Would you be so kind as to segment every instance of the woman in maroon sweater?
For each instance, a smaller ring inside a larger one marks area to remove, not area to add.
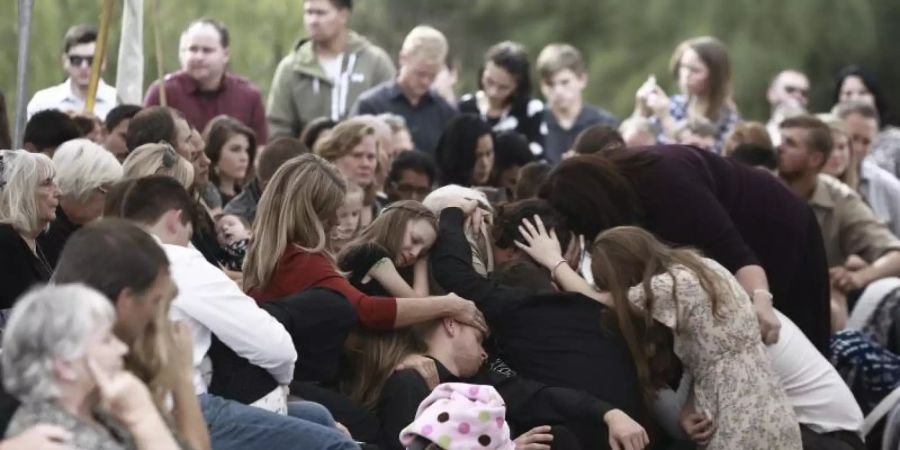
[[[318,156],[307,154],[285,163],[275,174],[261,197],[253,231],[254,239],[246,256],[244,268],[244,289],[260,303],[285,297],[316,287],[331,289],[346,297],[356,310],[361,326],[372,329],[388,329],[402,327],[448,316],[484,329],[484,322],[475,304],[452,294],[444,296],[421,298],[400,298],[368,296],[357,290],[336,270],[332,256],[326,251],[328,231],[336,222],[336,214],[346,192],[346,182],[334,166]]]
[[[750,295],[756,308],[765,343],[775,342],[780,326],[772,311],[772,304],[795,322],[822,353],[827,355],[830,332],[828,273],[821,234],[812,210],[770,173],[741,165],[707,151],[685,146],[657,146],[576,157],[563,162],[553,170],[541,188],[540,195],[565,216],[571,229],[589,239],[609,228],[621,225],[639,225],[670,244],[696,248],[731,271]]]

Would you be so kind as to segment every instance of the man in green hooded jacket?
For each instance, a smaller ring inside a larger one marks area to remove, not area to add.
[[[300,41],[286,57],[281,60],[275,72],[267,103],[266,114],[270,135],[297,137],[308,122],[319,117],[327,117],[337,121],[346,117],[359,95],[363,92],[395,77],[396,70],[392,61],[386,52],[348,28],[348,23],[352,9],[352,0],[305,0],[304,5],[304,20],[308,37]]]

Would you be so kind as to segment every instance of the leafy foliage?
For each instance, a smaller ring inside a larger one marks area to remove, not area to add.
[[[549,42],[566,41],[580,48],[588,59],[590,83],[586,95],[589,102],[604,106],[621,117],[631,112],[635,90],[649,74],[655,74],[668,93],[677,87],[667,67],[670,54],[680,40],[703,34],[716,35],[729,46],[734,76],[735,100],[745,117],[764,120],[769,115],[764,92],[772,76],[782,68],[795,67],[808,73],[813,83],[812,106],[815,111],[831,107],[832,76],[841,66],[857,62],[873,69],[884,84],[900,78],[899,27],[893,26],[900,18],[900,2],[891,0],[646,0],[357,0],[352,22],[353,27],[395,56],[406,32],[418,23],[429,23],[445,32],[461,69],[459,93],[473,89],[483,53],[493,43],[507,39],[517,40],[527,45],[533,58]],[[211,16],[226,22],[232,34],[231,65],[234,71],[253,80],[266,92],[276,65],[303,32],[301,0],[159,0],[165,71],[177,70],[177,45],[180,32],[194,17]],[[29,74],[29,93],[59,82],[63,76],[59,54],[63,34],[70,24],[99,21],[100,0],[38,0],[35,6]],[[15,0],[1,0],[6,8],[0,20],[0,58],[8,63],[0,66],[0,86],[11,109],[15,90],[16,22]],[[146,85],[156,76],[156,66],[149,10],[145,17]],[[105,80],[114,80],[119,32],[120,8],[114,15]],[[900,90],[885,85],[892,104],[900,106]]]

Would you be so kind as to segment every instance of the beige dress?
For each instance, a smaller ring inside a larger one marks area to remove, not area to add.
[[[683,265],[672,266],[668,272],[654,277],[650,283],[654,299],[652,316],[658,321],[672,329],[674,333],[674,352],[681,360],[685,369],[693,378],[693,388],[696,410],[708,413],[718,427],[708,447],[709,450],[726,449],[802,449],[798,422],[776,377],[761,340],[757,320],[748,295],[728,271],[713,260],[704,259],[705,263],[727,281],[720,288],[726,291],[719,294],[719,319],[713,315],[709,296],[702,288],[696,274]],[[643,286],[631,287],[628,294],[629,300],[641,309],[646,303]]]

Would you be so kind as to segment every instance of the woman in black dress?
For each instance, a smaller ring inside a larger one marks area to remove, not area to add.
[[[776,341],[780,326],[772,310],[772,305],[793,320],[822,353],[827,355],[830,333],[828,273],[821,233],[811,209],[769,173],[744,166],[709,152],[682,146],[658,146],[636,149],[625,149],[572,158],[556,167],[542,186],[539,195],[565,216],[571,229],[589,239],[609,228],[621,225],[639,225],[670,244],[695,247],[730,270],[751,295],[760,321],[764,343]]]
[[[41,153],[30,153],[24,150],[0,150],[0,327],[5,324],[6,314],[18,297],[35,284],[48,281],[53,270],[36,238],[47,229],[50,222],[55,218],[60,193],[55,181],[55,169],[51,159]]]

